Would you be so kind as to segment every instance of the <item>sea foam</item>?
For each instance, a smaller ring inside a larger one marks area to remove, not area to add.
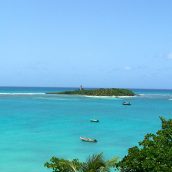
[[[26,97],[26,95],[30,96],[28,95],[45,95],[47,93],[0,93],[0,95],[22,95],[20,96],[25,95]]]

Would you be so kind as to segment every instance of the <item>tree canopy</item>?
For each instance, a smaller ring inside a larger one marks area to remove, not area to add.
[[[168,120],[165,120],[165,119],[161,117],[162,125],[162,129],[158,130],[156,134],[150,134],[152,133],[145,135],[145,136],[143,141],[139,142],[139,146],[135,146],[129,149],[128,151],[128,155],[127,155],[117,164],[118,170],[119,168],[121,172],[172,172],[172,119]]]

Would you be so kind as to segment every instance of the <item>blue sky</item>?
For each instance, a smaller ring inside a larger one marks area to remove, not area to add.
[[[0,1],[0,68],[0,86],[77,86],[82,84],[86,87],[114,87],[137,88],[172,88],[172,9],[172,1],[168,0],[110,0],[66,0],[62,1],[58,0],[8,0],[4,1]]]

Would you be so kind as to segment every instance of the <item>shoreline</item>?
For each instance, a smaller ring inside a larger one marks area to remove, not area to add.
[[[27,96],[36,95],[46,95],[61,96],[59,95],[63,96],[61,95],[66,96],[78,96],[82,97],[97,98],[131,98],[145,95],[143,94],[139,94],[132,96],[100,96],[88,95],[72,94],[57,94],[59,93],[53,94],[55,93],[51,94],[53,93],[39,92],[34,92],[36,93],[32,92],[0,92],[0,96],[7,95],[15,96],[16,95],[20,96],[24,95],[22,96],[27,95],[25,96],[29,95]]]
[[[61,95],[71,97],[69,96],[74,97],[72,96],[81,97],[96,98],[131,98],[140,96],[141,95],[127,96],[98,96],[86,95],[72,94],[54,94],[44,93],[47,95],[52,95],[56,96]]]
[[[129,98],[138,97],[136,95],[134,96],[94,96],[84,95],[80,95],[84,97],[97,98]]]

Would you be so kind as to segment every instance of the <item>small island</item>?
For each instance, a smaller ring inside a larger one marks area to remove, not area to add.
[[[109,88],[101,88],[97,89],[81,89],[70,91],[59,92],[55,92],[47,93],[48,94],[59,94],[74,95],[78,95],[93,96],[133,96],[136,94],[132,91],[127,89]]]

